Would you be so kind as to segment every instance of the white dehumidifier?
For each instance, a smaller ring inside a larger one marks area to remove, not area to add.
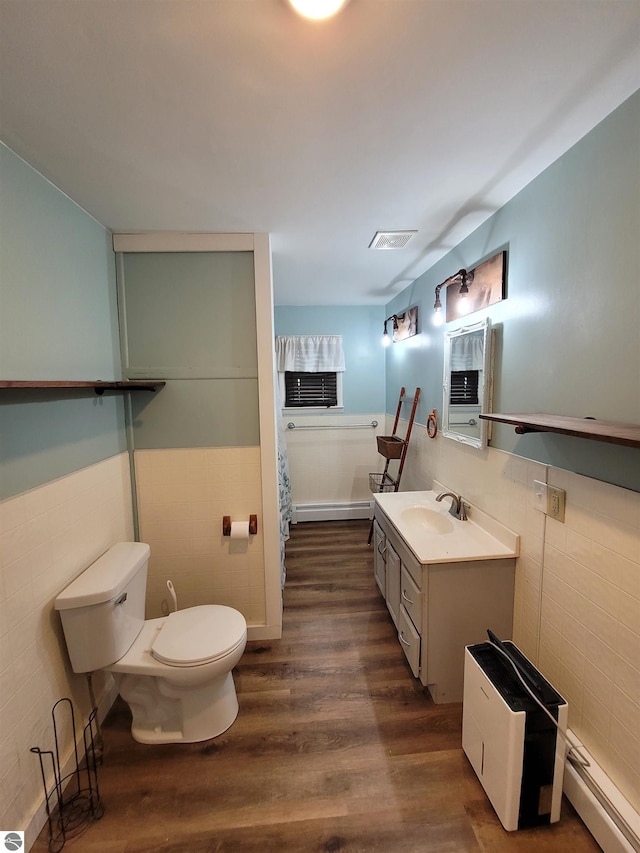
[[[529,689],[557,722],[561,731],[566,731],[568,706],[565,700],[543,677],[512,642],[501,642],[489,631],[490,642],[469,646],[465,650],[462,746],[505,829],[510,831],[559,821],[565,756],[564,742],[553,722],[525,688],[515,672],[514,666]]]

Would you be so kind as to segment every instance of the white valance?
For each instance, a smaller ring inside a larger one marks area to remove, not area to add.
[[[465,334],[452,339],[451,346],[451,370],[457,371],[474,370],[482,370],[484,359],[484,346],[482,334]]]
[[[342,344],[342,336],[338,335],[328,336],[320,335],[300,336],[277,336],[276,341],[276,355],[277,371],[282,372],[288,371],[295,372],[344,372],[345,368],[344,356]]]

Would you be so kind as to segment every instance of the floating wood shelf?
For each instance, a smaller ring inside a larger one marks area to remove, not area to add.
[[[97,395],[102,395],[106,390],[117,391],[156,391],[167,383],[163,380],[104,381],[33,381],[11,380],[0,380],[0,391],[31,390],[78,390],[93,389]]]
[[[640,447],[640,425],[620,423],[588,418],[580,418],[538,413],[531,414],[479,414],[481,419],[513,425],[517,434],[523,434],[537,432],[548,432],[573,436],[603,442],[632,447]]]

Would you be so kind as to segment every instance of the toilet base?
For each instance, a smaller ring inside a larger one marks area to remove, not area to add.
[[[236,719],[239,708],[231,671],[197,688],[191,687],[186,689],[169,684],[166,679],[145,675],[137,675],[113,672],[120,694],[130,707],[132,714],[132,735],[135,740],[144,744],[173,743],[190,743],[208,740],[220,735],[230,727]]]

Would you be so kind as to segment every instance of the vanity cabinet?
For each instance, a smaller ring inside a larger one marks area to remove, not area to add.
[[[465,646],[486,641],[488,627],[501,638],[510,639],[512,634],[515,558],[483,559],[452,562],[421,563],[380,507],[376,505],[374,520],[374,571],[376,580],[398,632],[398,638],[412,672],[430,692],[436,703],[461,702],[463,695],[464,659]]]

